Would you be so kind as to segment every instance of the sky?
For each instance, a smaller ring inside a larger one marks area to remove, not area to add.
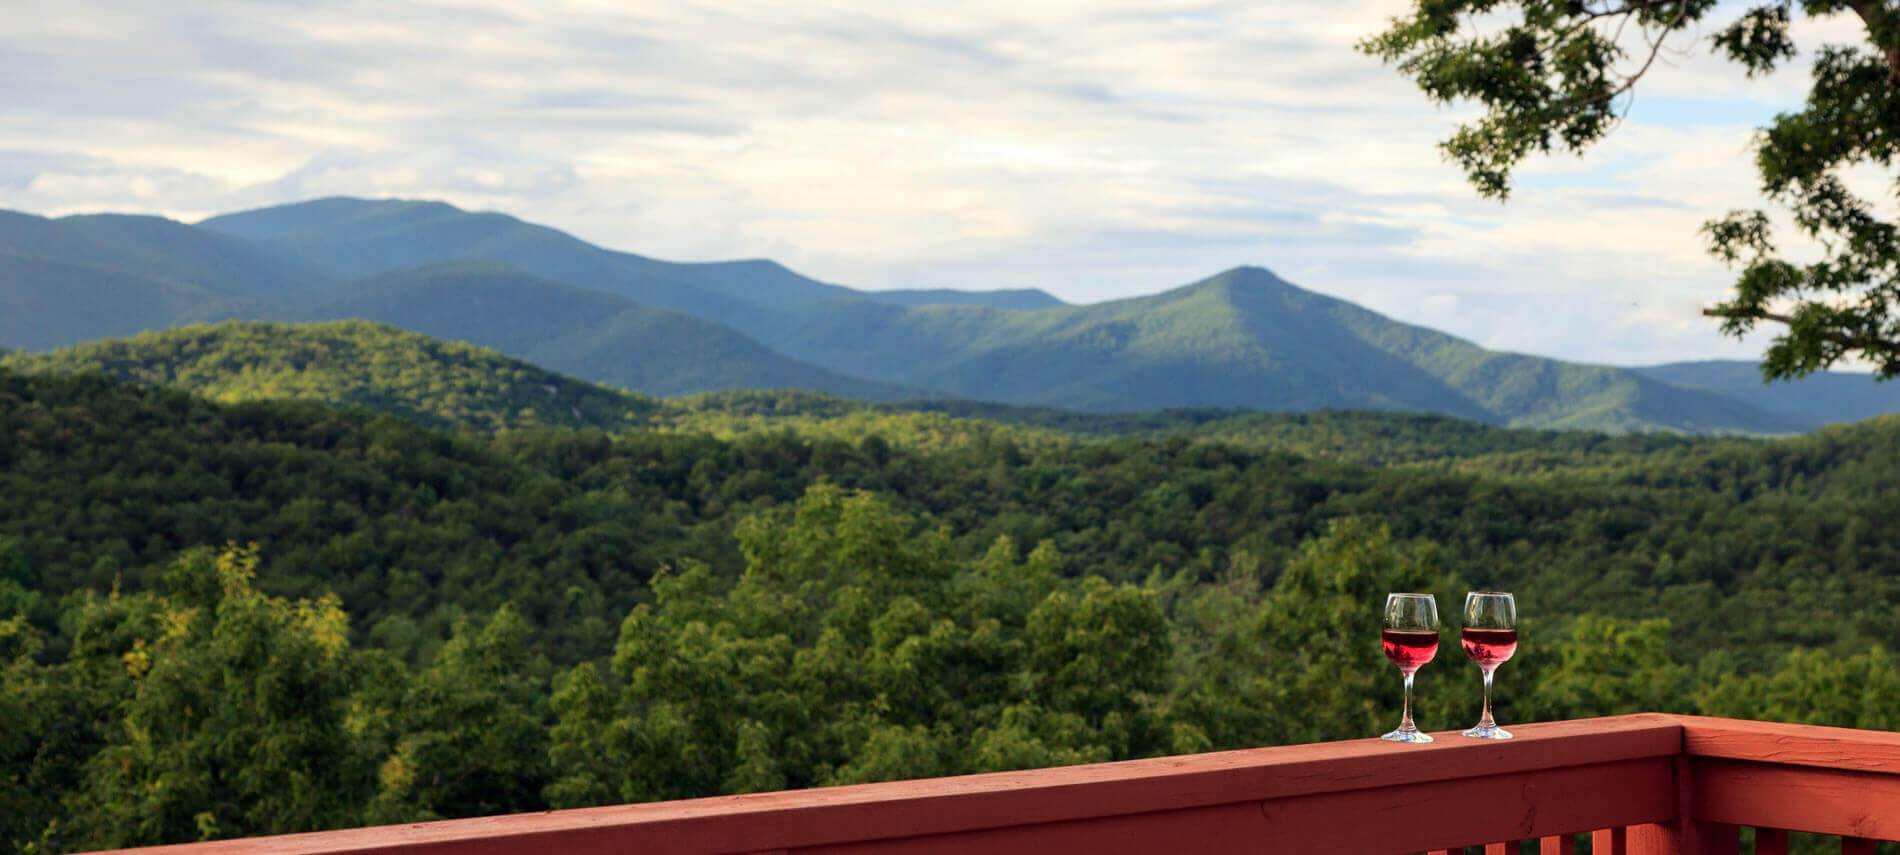
[[[1435,146],[1470,110],[1433,106],[1402,76],[1352,48],[1405,6],[1398,2],[1174,2],[1170,0],[800,0],[667,0],[404,2],[122,2],[11,0],[0,26],[0,207],[51,215],[103,211],[157,213],[182,219],[327,195],[440,199],[555,226],[607,247],[676,260],[771,257],[816,278],[862,288],[1041,288],[1075,303],[1161,292],[1243,263],[1268,267],[1294,283],[1501,349],[1615,364],[1758,356],[1765,339],[1724,339],[1699,308],[1720,298],[1734,277],[1703,251],[1699,224],[1730,209],[1758,206],[1750,132],[1803,97],[1806,63],[1753,81],[1709,54],[1706,31],[1674,42],[1611,138],[1582,158],[1563,156],[1528,163],[1508,204],[1479,199]],[[1803,46],[1857,39],[1852,19],[1797,19]]]

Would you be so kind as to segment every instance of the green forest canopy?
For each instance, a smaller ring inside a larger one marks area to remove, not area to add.
[[[88,376],[0,374],[0,715],[15,723],[0,741],[0,838],[15,848],[77,849],[997,769],[1369,735],[1391,723],[1398,685],[1376,650],[1377,601],[1394,587],[1433,590],[1448,608],[1468,586],[1502,586],[1521,595],[1526,648],[1500,675],[1500,712],[1507,722],[1653,709],[1890,728],[1900,725],[1894,661],[1900,419],[1883,419],[1780,442],[1514,433],[1406,416],[1186,417],[1149,430],[1076,436],[1052,414],[1033,426],[762,394],[702,400],[651,428],[445,433],[393,416],[287,400],[230,404]],[[1458,726],[1475,714],[1475,676],[1451,659],[1423,671],[1420,714],[1427,728]]]

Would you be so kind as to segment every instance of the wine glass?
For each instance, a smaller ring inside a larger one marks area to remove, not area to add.
[[[1400,670],[1404,678],[1404,710],[1400,727],[1382,736],[1387,741],[1411,743],[1431,743],[1434,739],[1416,728],[1411,715],[1411,699],[1414,677],[1419,668],[1433,659],[1439,646],[1439,620],[1434,597],[1430,594],[1408,593],[1391,593],[1386,601],[1382,634],[1382,645],[1385,656]]]
[[[1514,599],[1510,593],[1492,592],[1469,592],[1464,609],[1464,625],[1461,638],[1465,654],[1480,667],[1483,678],[1483,710],[1481,719],[1476,726],[1463,732],[1464,736],[1482,739],[1511,739],[1512,734],[1497,725],[1492,714],[1491,696],[1494,670],[1514,655],[1518,642]]]

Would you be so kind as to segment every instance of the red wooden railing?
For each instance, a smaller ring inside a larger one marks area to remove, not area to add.
[[[1431,746],[1396,745],[1370,739],[1005,773],[483,818],[205,843],[138,851],[201,855],[228,853],[428,853],[470,855],[653,853],[1168,853],[1420,853],[1483,845],[1487,855],[1518,852],[1519,841],[1539,841],[1541,853],[1571,853],[1580,835],[1589,835],[1592,855],[1737,854],[1743,826],[1753,827],[1757,855],[1786,853],[1789,831],[1843,836],[1842,853],[1874,853],[1874,840],[1900,840],[1900,734],[1690,717],[1646,714],[1512,727],[1518,739],[1484,743],[1445,733]]]

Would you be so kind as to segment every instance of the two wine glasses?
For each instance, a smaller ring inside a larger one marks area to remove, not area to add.
[[[1428,743],[1434,739],[1416,728],[1410,711],[1414,674],[1435,657],[1439,644],[1439,622],[1435,600],[1430,594],[1390,593],[1385,606],[1382,645],[1386,657],[1401,670],[1404,680],[1404,712],[1399,728],[1381,737],[1393,742]],[[1511,739],[1512,734],[1497,725],[1492,715],[1491,694],[1494,670],[1514,655],[1518,642],[1514,599],[1510,593],[1471,592],[1466,597],[1461,641],[1465,653],[1481,670],[1483,679],[1483,713],[1477,725],[1461,734],[1467,737],[1483,739]]]

